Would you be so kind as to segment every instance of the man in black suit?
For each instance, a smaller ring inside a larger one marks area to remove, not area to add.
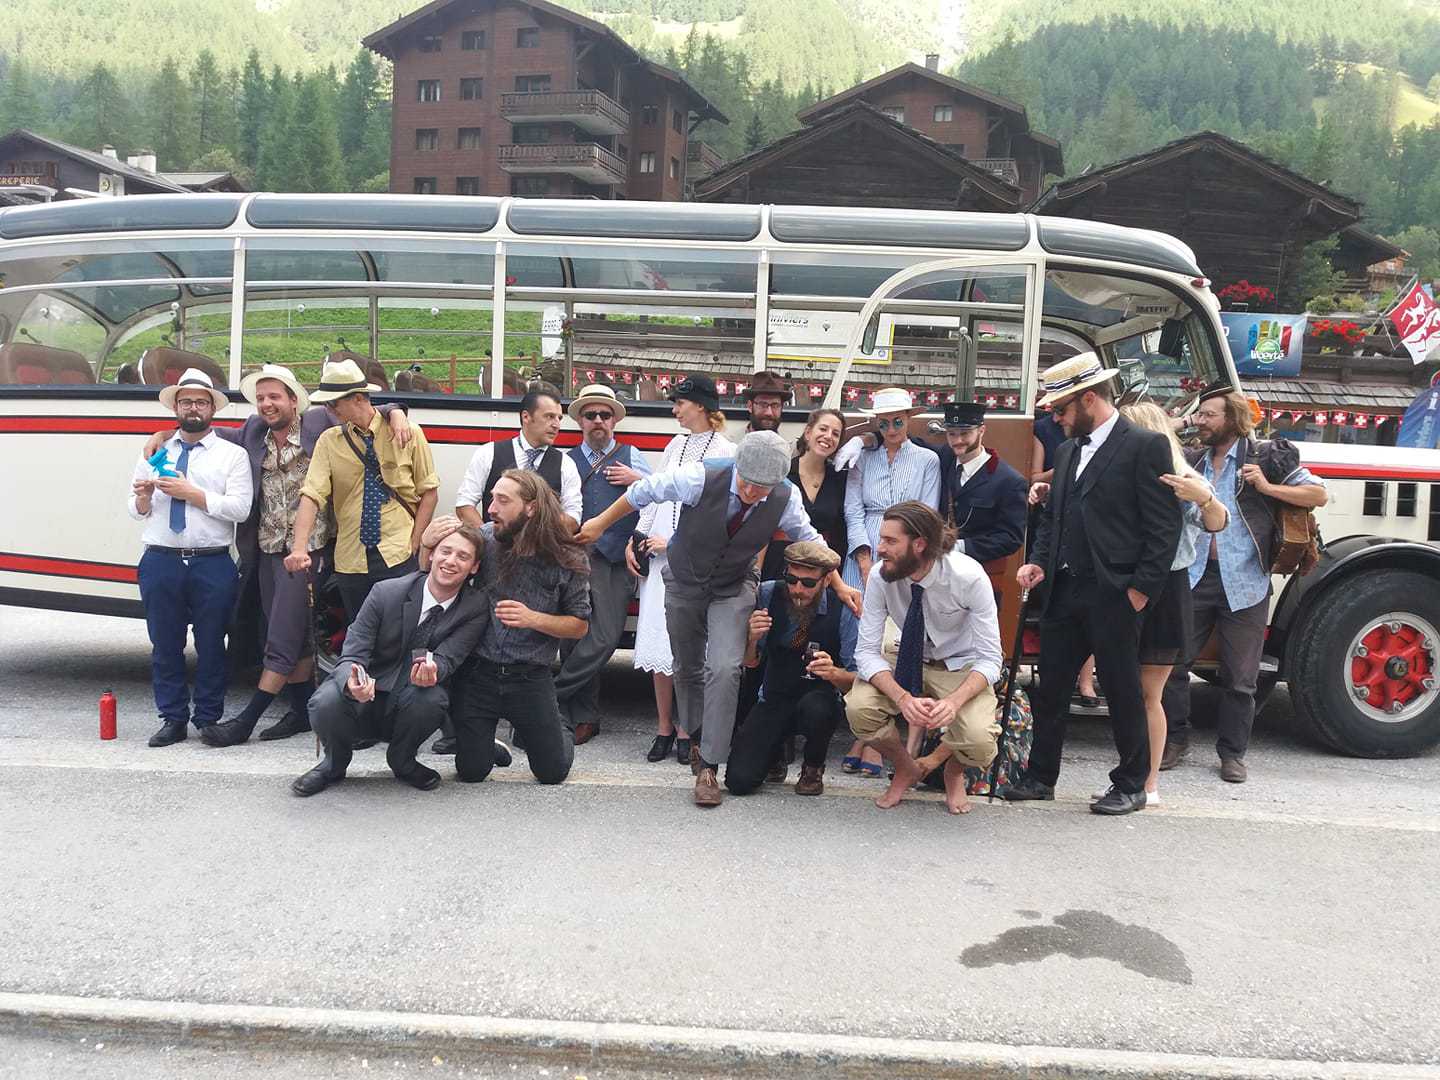
[[[939,449],[941,473],[940,516],[956,527],[959,537],[955,547],[990,569],[991,565],[1018,551],[1024,540],[1027,487],[1025,479],[984,445],[984,404],[958,401],[944,405],[947,445]]]
[[[466,585],[479,566],[484,544],[477,530],[461,524],[435,544],[428,573],[419,571],[375,583],[347,634],[342,655],[330,679],[317,690],[310,704],[310,719],[326,750],[321,763],[292,782],[293,792],[308,797],[343,779],[358,737],[388,741],[387,761],[395,777],[425,791],[439,784],[440,774],[416,762],[416,754],[422,742],[439,728],[449,710],[446,682],[475,647],[490,613],[486,593]]]
[[[1110,774],[1111,789],[1090,808],[1099,814],[1125,814],[1143,807],[1150,756],[1139,663],[1139,636],[1145,609],[1166,583],[1177,548],[1182,521],[1180,502],[1158,478],[1174,469],[1166,437],[1131,424],[1115,409],[1110,379],[1117,373],[1092,353],[1084,353],[1047,369],[1042,376],[1046,392],[1039,405],[1049,404],[1069,439],[1057,450],[1053,485],[1031,558],[1016,574],[1020,586],[1031,590],[1047,579],[1052,584],[1042,607],[1040,685],[1032,700],[1035,720],[1034,741],[1026,774],[1003,794],[1010,800],[1050,800],[1058,777],[1070,695],[1083,662],[1093,653],[1108,699],[1119,764]]]

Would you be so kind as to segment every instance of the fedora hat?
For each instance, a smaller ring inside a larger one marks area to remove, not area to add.
[[[626,417],[626,409],[611,387],[601,384],[591,384],[582,388],[581,392],[570,404],[567,411],[570,417],[579,424],[582,412],[587,405],[597,403],[604,404],[614,412],[617,423]]]
[[[176,383],[161,388],[158,395],[161,404],[173,411],[175,407],[175,400],[179,391],[188,387],[197,387],[205,389],[210,394],[215,411],[220,411],[230,403],[224,392],[216,389],[210,376],[205,372],[196,368],[190,368],[185,370]]]
[[[915,406],[910,392],[902,388],[891,387],[878,390],[874,393],[870,409],[866,411],[871,415],[877,415],[902,412],[912,415],[924,411],[923,406]]]
[[[783,404],[788,404],[791,394],[791,386],[777,375],[767,370],[762,370],[754,374],[752,380],[743,392],[742,396],[748,401],[759,395],[773,395],[781,397]]]
[[[1092,352],[1084,352],[1045,369],[1041,376],[1044,394],[1037,403],[1037,407],[1051,406],[1058,400],[1081,392],[1115,377],[1119,371],[1114,368],[1105,368],[1096,354]]]
[[[274,364],[264,364],[261,369],[244,377],[240,384],[240,390],[245,399],[253,405],[256,404],[256,387],[261,380],[274,380],[285,386],[296,398],[298,412],[304,412],[309,406],[309,394],[296,378],[289,368]]]
[[[358,392],[371,393],[381,392],[381,388],[369,382],[360,367],[355,360],[347,358],[340,360],[327,360],[324,365],[320,383],[316,390],[311,396],[311,400],[320,403],[330,402]]]

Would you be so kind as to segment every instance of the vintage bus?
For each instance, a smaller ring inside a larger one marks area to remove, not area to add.
[[[525,385],[539,377],[571,393],[579,383],[610,382],[628,403],[620,438],[657,455],[676,431],[664,390],[686,372],[709,372],[723,389],[734,436],[744,427],[741,393],[754,370],[776,370],[796,387],[785,430],[794,434],[811,406],[836,405],[861,419],[869,390],[898,384],[935,409],[955,397],[987,403],[987,443],[1023,472],[1028,468],[1038,369],[1081,350],[1094,350],[1122,371],[1123,385],[1185,416],[1204,389],[1239,385],[1208,283],[1187,247],[1163,234],[1036,216],[832,208],[356,195],[215,194],[101,199],[0,210],[0,446],[5,514],[0,519],[0,603],[123,616],[138,615],[138,529],[122,509],[143,437],[168,423],[155,391],[193,366],[231,389],[230,423],[249,411],[233,388],[262,362],[286,363],[313,386],[325,355],[351,353],[406,403],[433,443],[447,507],[476,445],[512,434]],[[1306,444],[1305,460],[1331,484],[1322,566],[1305,578],[1278,582],[1265,659],[1266,681],[1288,680],[1301,722],[1324,743],[1348,754],[1411,754],[1440,741],[1440,588],[1440,467],[1435,454]],[[1008,638],[1016,626],[1015,557],[996,573]],[[915,418],[914,434],[938,441],[931,414]],[[568,420],[562,446],[579,440]]]

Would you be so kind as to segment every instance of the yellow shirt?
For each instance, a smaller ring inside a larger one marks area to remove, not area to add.
[[[347,424],[326,429],[317,441],[302,492],[323,508],[332,498],[336,517],[335,570],[341,573],[367,573],[367,558],[359,538],[364,486],[364,464],[345,439],[347,428],[353,445],[364,452],[363,430]],[[417,508],[421,495],[439,487],[430,447],[419,425],[412,425],[412,441],[403,449],[395,444],[388,424],[378,412],[372,418],[368,433],[374,436],[374,447],[383,479],[395,495],[413,508]],[[392,497],[381,505],[381,534],[378,549],[387,566],[396,566],[410,556],[414,517]]]

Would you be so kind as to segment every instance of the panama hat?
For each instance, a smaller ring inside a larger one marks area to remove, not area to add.
[[[590,384],[581,389],[581,393],[569,404],[568,415],[578,423],[585,406],[596,403],[604,404],[614,412],[617,423],[626,417],[626,408],[619,400],[611,387],[601,384]]]
[[[1115,377],[1119,369],[1104,367],[1096,353],[1084,352],[1045,369],[1041,376],[1044,395],[1037,403],[1037,408],[1052,405],[1058,400],[1081,392]]]
[[[278,381],[288,389],[296,398],[298,411],[303,412],[309,407],[309,394],[296,378],[291,370],[281,365],[266,364],[259,370],[244,377],[240,384],[240,390],[245,399],[253,405],[256,404],[257,383],[264,380]]]
[[[879,390],[874,393],[871,405],[867,411],[869,415],[879,415],[900,412],[904,412],[911,415],[924,411],[924,406],[915,406],[910,392],[904,389],[891,387]]]
[[[369,382],[358,364],[352,359],[328,360],[324,364],[320,384],[311,396],[311,400],[320,403],[331,402],[357,392],[370,393],[381,392],[381,388]]]
[[[167,409],[174,410],[176,397],[181,389],[188,387],[201,387],[210,393],[215,411],[220,411],[230,403],[225,393],[215,388],[211,378],[205,371],[195,368],[185,370],[175,384],[164,386],[158,393],[159,400]]]

